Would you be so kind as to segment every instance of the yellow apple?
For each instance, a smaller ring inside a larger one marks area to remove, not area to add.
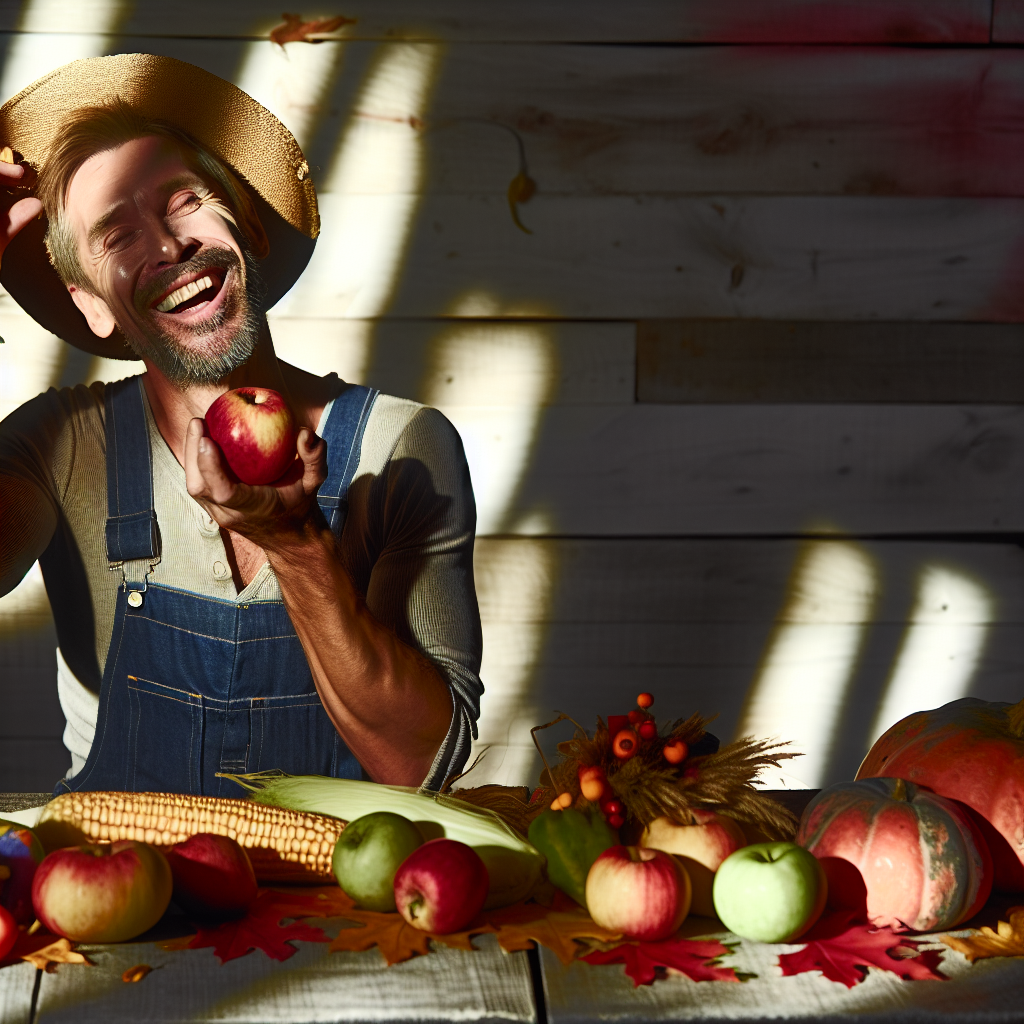
[[[639,845],[673,854],[680,858],[692,883],[691,913],[704,916],[715,916],[712,891],[715,874],[722,862],[735,851],[747,845],[743,831],[736,821],[719,813],[694,809],[695,824],[689,825],[678,825],[665,816],[651,822],[642,834]]]

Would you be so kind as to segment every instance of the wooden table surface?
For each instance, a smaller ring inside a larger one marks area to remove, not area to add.
[[[958,1024],[1007,1024],[1024,1020],[1024,958],[987,960],[970,965],[962,955],[944,947],[942,971],[949,981],[903,981],[893,974],[872,969],[865,981],[850,990],[813,972],[782,978],[777,956],[800,947],[741,942],[713,919],[689,918],[684,927],[687,934],[712,936],[738,946],[726,963],[750,978],[742,983],[696,982],[677,974],[637,988],[620,965],[594,966],[578,961],[566,967],[550,952],[504,954],[491,934],[476,938],[476,953],[438,947],[430,954],[388,968],[379,951],[330,953],[326,944],[298,941],[295,956],[280,963],[257,951],[222,965],[210,949],[166,951],[159,942],[189,929],[183,918],[171,913],[139,942],[79,946],[94,966],[63,965],[50,975],[24,963],[0,969],[0,1024],[176,1024],[186,1022],[232,1022],[238,1024],[380,1021],[472,1021],[562,1024],[700,1021],[885,1021],[913,1024],[944,1020]],[[36,795],[0,794],[0,814],[22,807]],[[811,792],[772,792],[799,814]],[[142,963],[154,968],[139,984],[123,982],[123,971]],[[311,921],[332,936],[344,923],[339,919]],[[987,909],[992,925],[999,916],[995,897]]]

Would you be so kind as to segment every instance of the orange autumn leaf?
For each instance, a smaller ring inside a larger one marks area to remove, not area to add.
[[[292,13],[282,13],[284,22],[270,31],[270,40],[283,47],[286,42],[302,42],[313,43],[319,41],[310,37],[332,33],[346,24],[354,24],[356,19],[339,16],[332,18],[308,21],[303,21],[301,15]]]
[[[986,926],[973,931],[966,939],[949,935],[940,936],[943,942],[955,950],[960,952],[971,962],[980,959],[998,957],[1024,957],[1024,906],[1010,908],[1007,912],[1007,921],[999,920],[996,931]]]
[[[429,952],[432,940],[454,948],[470,951],[475,949],[471,940],[472,936],[492,932],[496,930],[485,920],[478,917],[468,929],[448,934],[434,934],[414,928],[397,912],[382,913],[357,909],[346,910],[338,915],[361,926],[341,930],[330,946],[330,951],[363,951],[378,945],[389,966]]]
[[[397,913],[382,913],[362,912],[357,927],[343,927],[329,947],[331,952],[344,951],[366,951],[377,945],[389,966],[429,952],[430,937],[427,933],[413,928]]]
[[[577,954],[576,938],[589,938],[608,941],[622,939],[621,933],[604,928],[593,921],[585,910],[568,900],[557,900],[551,909],[535,904],[519,904],[488,914],[487,919],[497,931],[497,940],[505,952],[530,949],[536,942],[552,950],[563,964],[570,964]]]
[[[24,954],[20,958],[51,974],[56,970],[58,964],[64,963],[75,964],[93,964],[86,956],[73,949],[72,944],[67,938],[61,938],[33,952]]]

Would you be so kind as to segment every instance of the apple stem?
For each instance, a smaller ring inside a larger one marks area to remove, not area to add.
[[[896,778],[894,781],[895,783],[892,794],[893,799],[901,801],[907,801],[906,781],[901,778]]]
[[[422,906],[424,901],[421,894],[419,898],[412,900],[407,906],[407,910],[410,916],[415,919],[419,916],[418,911]]]

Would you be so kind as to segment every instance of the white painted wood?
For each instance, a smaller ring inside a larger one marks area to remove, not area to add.
[[[489,401],[504,405],[537,394],[544,405],[631,404],[635,393],[635,327],[631,322],[577,323],[550,320],[542,323],[476,320],[416,321],[398,320],[369,321],[280,317],[272,313],[269,324],[278,356],[315,374],[337,373],[345,380],[373,385],[388,393],[423,401],[429,396],[445,406],[473,404]],[[525,336],[536,339],[549,354],[549,372],[541,372],[536,365],[503,358],[516,351]]]
[[[747,731],[743,719],[765,721],[765,678],[800,678],[804,687],[796,694],[777,693],[773,728],[752,731],[794,740],[814,764],[814,785],[851,778],[869,746],[876,717],[889,698],[889,680],[900,679],[903,697],[922,709],[967,694],[990,700],[1018,701],[1024,661],[1024,553],[1017,545],[915,541],[658,539],[641,540],[513,539],[478,540],[476,571],[484,633],[483,696],[478,749],[491,746],[475,780],[535,785],[540,766],[529,739],[529,728],[565,710],[589,728],[599,716],[628,711],[637,692],[652,691],[659,722],[693,713],[718,716],[711,730],[725,740]],[[965,609],[953,588],[938,601],[933,583],[937,575],[961,581],[984,598]],[[853,550],[867,571],[854,579],[830,553]],[[807,735],[796,727],[813,705],[823,726]],[[952,677],[922,653],[945,652],[955,663]],[[936,699],[939,685],[950,680],[965,691]],[[786,770],[799,779],[811,771],[797,763]],[[846,651],[838,642],[846,630],[853,645]],[[544,741],[552,752],[558,734]]]
[[[479,950],[471,953],[440,947],[435,952],[389,968],[377,949],[361,953],[328,953],[326,944],[298,942],[299,953],[279,964],[258,951],[222,965],[210,949],[166,952],[150,941],[82,948],[96,961],[96,967],[64,967],[42,979],[36,1020],[41,1024],[135,1024],[140,1021],[168,1024],[184,1021],[241,1024],[326,1024],[330,1022],[408,1020],[480,1020],[526,1024],[536,1020],[529,970],[525,953],[506,955],[489,935],[478,941]],[[141,962],[156,968],[143,981],[128,985],[121,980],[122,971]],[[327,922],[327,933],[334,934],[341,922]]]
[[[1024,104],[1024,64],[1014,50],[779,47],[680,47],[466,46],[447,49],[426,121],[429,191],[450,194],[501,194],[516,170],[515,141],[499,124],[518,130],[525,146],[531,174],[544,195],[724,194],[1021,195],[1024,130],[1018,112]]]
[[[399,49],[372,42],[290,44],[286,54],[269,42],[137,36],[121,38],[114,49],[165,53],[196,64],[249,89],[290,127],[308,155],[318,186],[332,191],[341,146],[349,134],[396,130],[410,116],[420,128],[411,133],[424,154],[414,162],[423,176],[401,186],[434,194],[502,197],[519,164],[514,129],[524,143],[530,173],[544,196],[724,194],[1021,195],[1024,187],[1016,170],[1024,157],[1024,129],[1017,113],[1024,103],[1024,66],[1012,50],[833,47],[684,47],[459,44],[443,49],[429,77],[433,87],[424,105],[411,96],[391,96],[385,110],[375,109],[363,89],[382,57]],[[394,189],[394,159],[382,164],[358,186],[378,193]]]
[[[543,512],[544,524],[521,532],[609,536],[652,535],[772,535],[838,531],[856,534],[1018,531],[1024,527],[1024,408],[995,406],[685,406],[641,405],[629,407],[551,407],[541,414],[513,502],[489,532],[516,532],[519,517]],[[520,440],[502,432],[515,416],[503,408],[443,407],[462,435],[475,479],[485,482],[496,466],[523,458]]]
[[[803,552],[850,541],[829,539],[657,538],[584,539],[519,537],[477,539],[475,568],[482,620],[490,626],[520,624],[580,626],[677,624],[756,625],[794,620],[785,615],[793,567]],[[900,625],[908,621],[920,575],[927,566],[938,565],[981,582],[992,597],[991,611],[978,624],[1024,624],[1024,550],[1012,543],[951,542],[923,539],[913,540],[853,540],[876,567],[872,622]],[[823,623],[850,621],[824,612],[817,620]],[[534,595],[550,591],[543,604]]]
[[[608,0],[563,0],[558,4],[477,3],[472,0],[447,0],[425,6],[415,0],[349,0],[344,6],[326,2],[303,9],[303,18],[325,18],[341,13],[359,20],[343,30],[344,37],[380,39],[409,38],[479,40],[714,42],[988,42],[992,0],[860,0],[841,4],[835,0],[775,0],[769,12],[756,0],[720,0],[712,5],[703,0],[636,0],[625,19],[621,7]],[[282,20],[274,0],[249,0],[244,4],[204,4],[194,0],[185,0],[172,10],[156,3],[138,3],[129,8],[125,31],[160,35],[180,35],[184,25],[190,34],[217,36],[264,36]],[[81,7],[95,17],[125,9],[117,0],[76,0],[68,6]],[[0,30],[15,28],[19,19],[20,0],[4,0],[0,5]]]
[[[32,992],[35,980],[36,970],[30,964],[24,962],[4,967],[0,972],[0,1020],[6,1024],[29,1024]]]
[[[646,402],[726,403],[731,402],[842,402],[1013,404],[1024,402],[1024,324],[863,323],[828,323],[738,320],[640,321],[637,332],[637,401]]]
[[[683,925],[689,935],[713,935],[722,941],[738,943],[736,950],[721,962],[748,975],[744,983],[696,983],[679,974],[638,989],[620,965],[593,966],[579,961],[564,967],[550,951],[540,951],[548,1018],[554,1024],[571,1024],[688,1021],[823,1021],[864,1016],[899,1024],[938,1019],[955,1024],[994,1024],[1018,1013],[1020,987],[1024,984],[1024,961],[1017,959],[986,960],[971,966],[963,956],[943,946],[941,972],[953,979],[945,982],[905,982],[892,972],[871,969],[863,982],[850,989],[829,980],[816,971],[783,978],[777,966],[778,953],[798,951],[800,944],[774,945],[743,941],[723,930],[715,919],[695,919]]]
[[[504,198],[424,197],[386,317],[458,316],[468,299],[482,295],[514,309],[515,316],[612,319],[694,317],[762,317],[771,319],[1024,320],[1024,301],[1017,276],[1024,245],[1024,199],[987,199],[726,197],[701,199],[548,197],[539,194],[520,210],[531,236],[514,227]],[[359,247],[358,234],[341,238],[329,195],[322,204],[325,222],[316,254],[300,281],[277,307],[281,316],[343,317],[358,304],[360,282],[340,275],[330,257],[332,247]],[[389,197],[347,197],[347,202],[374,205]]]

